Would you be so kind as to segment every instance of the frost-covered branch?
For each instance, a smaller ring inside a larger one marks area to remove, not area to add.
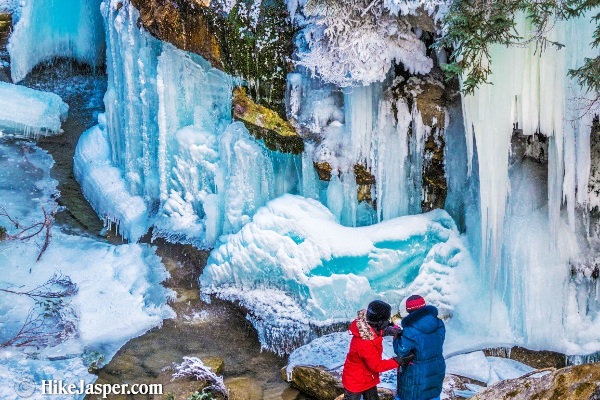
[[[174,363],[173,366],[176,372],[172,376],[172,380],[185,379],[191,378],[199,381],[203,381],[209,383],[209,386],[205,389],[215,391],[228,398],[228,391],[221,376],[219,376],[212,372],[210,367],[204,365],[200,359],[196,357],[184,357],[182,363],[178,364]]]
[[[73,282],[69,276],[64,276],[61,274],[54,274],[48,281],[28,291],[19,291],[8,289],[4,289],[0,288],[0,292],[18,295],[27,296],[37,300],[42,299],[54,299],[74,296],[78,291],[77,285]]]
[[[13,346],[16,347],[24,347],[31,346],[36,348],[54,346],[68,339],[76,334],[76,318],[73,310],[69,307],[60,299],[54,299],[50,300],[46,299],[37,303],[29,312],[25,321],[17,333],[3,343],[0,343],[0,348]]]
[[[51,238],[51,228],[57,211],[56,207],[50,212],[43,207],[42,206],[43,220],[29,225],[24,225],[8,213],[5,208],[0,207],[0,217],[5,217],[16,230],[16,233],[8,233],[7,229],[0,230],[0,240],[13,240],[26,241],[39,235],[44,235],[44,241],[40,249],[37,259],[38,262],[49,245]]]
[[[306,46],[298,51],[298,65],[304,66],[324,80],[341,86],[364,85],[384,80],[391,67],[396,63],[402,63],[410,73],[428,73],[433,66],[433,62],[426,54],[426,46],[411,29],[411,26],[406,19],[393,14],[385,7],[383,0],[309,0],[303,9],[310,22],[303,30]]]
[[[451,49],[450,63],[443,66],[449,78],[463,76],[463,91],[469,95],[476,88],[487,81],[491,71],[490,45],[497,44],[508,46],[515,45],[526,45],[532,42],[536,43],[538,51],[544,51],[549,44],[561,48],[564,44],[549,39],[548,34],[558,20],[564,20],[580,16],[600,5],[600,0],[456,0],[451,3],[448,13],[443,17],[444,35],[433,45],[437,48]],[[596,59],[586,59],[583,67],[568,73],[582,85],[600,93],[600,58]],[[532,32],[517,32],[516,27],[516,15],[522,12],[531,24]],[[600,42],[600,12],[592,19],[598,26],[595,32],[592,46],[596,47]]]

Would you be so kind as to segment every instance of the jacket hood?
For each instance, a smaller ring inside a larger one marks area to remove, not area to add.
[[[412,327],[424,333],[428,334],[434,332],[439,326],[441,321],[437,318],[438,314],[438,311],[436,307],[429,305],[412,312],[406,317],[402,320],[401,324],[403,328]]]
[[[375,338],[375,334],[372,328],[368,324],[366,318],[366,310],[361,310],[357,312],[357,317],[351,324],[349,330],[353,336],[362,338],[364,340],[372,340]]]

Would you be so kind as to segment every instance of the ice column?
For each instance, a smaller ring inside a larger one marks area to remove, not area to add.
[[[8,47],[11,59],[11,74],[14,82],[19,82],[38,64],[56,57],[67,57],[92,66],[101,66],[104,60],[104,41],[102,17],[100,11],[101,0],[30,0],[24,3],[21,16],[10,39]]]

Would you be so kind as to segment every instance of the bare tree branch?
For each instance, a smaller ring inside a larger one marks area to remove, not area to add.
[[[25,226],[15,218],[10,215],[5,208],[0,206],[0,217],[5,217],[18,232],[10,234],[7,230],[3,231],[3,240],[13,240],[26,241],[39,235],[44,234],[44,241],[39,253],[36,261],[40,260],[43,254],[48,248],[51,238],[51,228],[53,224],[55,215],[57,211],[56,206],[54,208],[51,212],[47,211],[43,206],[41,207],[43,214],[43,221],[37,222],[29,226]]]

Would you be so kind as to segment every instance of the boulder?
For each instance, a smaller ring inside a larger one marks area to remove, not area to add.
[[[341,368],[330,370],[320,366],[298,366],[294,367],[290,383],[293,387],[319,400],[338,400],[343,399],[343,387],[341,383]],[[463,398],[454,393],[455,390],[468,390],[467,384],[482,384],[464,377],[447,374],[444,380],[443,389],[443,398],[450,400],[458,400]],[[378,391],[381,400],[394,400],[395,391],[379,386]],[[282,371],[282,378],[287,380],[285,367]]]
[[[334,400],[339,396],[343,394],[343,387],[341,383],[341,372],[338,370],[328,370],[320,366],[296,366],[293,370],[291,377],[290,384],[302,392],[314,397],[319,400]],[[282,377],[287,380],[285,368],[282,371]]]
[[[550,368],[562,368],[566,366],[566,357],[564,354],[556,352],[543,350],[539,351],[530,350],[519,346],[514,346],[510,352],[510,358],[537,369]]]
[[[235,377],[224,380],[224,382],[227,387],[229,391],[229,400],[260,400],[264,398],[263,394],[263,390],[261,386],[254,380],[248,377]]]
[[[483,390],[471,399],[476,400],[485,400],[489,399],[502,400],[537,400],[600,400],[600,363],[568,367],[557,370],[547,371],[540,370],[534,374],[515,379],[501,381]]]

